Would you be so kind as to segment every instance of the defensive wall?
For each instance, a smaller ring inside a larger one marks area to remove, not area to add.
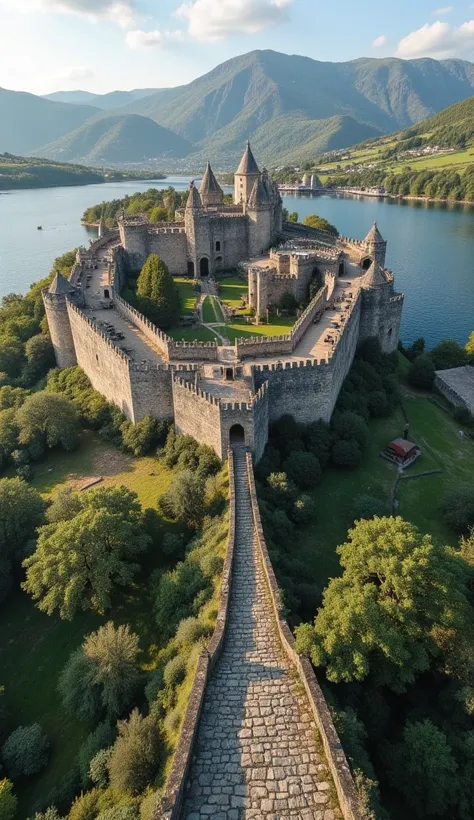
[[[178,434],[191,435],[199,441],[213,448],[222,460],[226,458],[229,446],[231,428],[238,424],[243,428],[246,445],[250,447],[257,461],[262,457],[268,437],[269,410],[268,397],[268,389],[265,383],[261,385],[255,394],[246,401],[225,401],[212,394],[202,390],[189,380],[182,378],[181,374],[174,374],[172,384],[175,428]]]

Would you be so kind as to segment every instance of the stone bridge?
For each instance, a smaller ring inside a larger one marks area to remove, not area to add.
[[[231,482],[231,534],[228,558],[223,576],[223,594],[216,632],[221,631],[221,639],[209,645],[209,654],[201,659],[166,794],[158,808],[155,820],[280,820],[287,817],[296,820],[360,820],[357,796],[352,778],[329,712],[308,660],[294,654],[292,634],[279,613],[278,591],[263,537],[256,498],[251,457],[244,447],[235,446],[230,458]]]

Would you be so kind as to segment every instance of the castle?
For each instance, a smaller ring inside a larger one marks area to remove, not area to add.
[[[186,206],[173,223],[151,225],[145,216],[119,216],[117,230],[106,232],[102,224],[98,239],[87,249],[80,249],[68,281],[59,272],[43,296],[58,368],[80,365],[94,387],[135,423],[147,415],[175,421],[176,430],[212,447],[224,459],[232,441],[244,441],[258,460],[264,451],[270,423],[289,413],[300,423],[330,419],[343,381],[351,366],[358,342],[371,337],[378,338],[385,353],[397,349],[403,297],[394,291],[394,276],[385,266],[386,244],[375,224],[363,242],[282,221],[282,200],[265,170],[261,173],[248,144],[235,176],[234,203],[226,206],[223,193],[208,163],[199,191],[192,182]],[[288,292],[300,303],[310,300],[288,335],[239,339],[233,344],[174,341],[120,297],[128,273],[138,272],[150,253],[161,255],[172,274],[203,279],[219,271],[238,270],[248,281],[248,302],[260,318]]]

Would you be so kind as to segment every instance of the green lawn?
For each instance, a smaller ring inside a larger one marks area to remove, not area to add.
[[[232,343],[237,339],[243,337],[259,337],[264,336],[268,337],[278,335],[287,335],[291,330],[296,320],[295,317],[272,317],[269,324],[264,323],[256,325],[246,323],[245,319],[236,318],[222,329],[216,328],[229,338]]]
[[[206,296],[203,303],[202,308],[203,321],[208,324],[219,322],[224,322],[225,318],[218,300],[215,296]]]
[[[201,325],[198,325],[194,327],[180,327],[169,329],[165,332],[176,341],[184,341],[189,342],[196,341],[207,342],[216,341],[216,335],[208,328]]]
[[[347,532],[352,523],[351,516],[354,498],[363,493],[374,494],[388,501],[390,489],[396,477],[396,469],[379,456],[379,452],[393,437],[403,434],[404,419],[400,408],[387,419],[372,420],[369,425],[370,439],[361,467],[354,471],[344,471],[330,468],[324,472],[321,484],[313,491],[317,520],[313,526],[299,533],[299,550],[303,558],[313,569],[313,580],[325,586],[329,577],[339,574],[339,560],[334,548],[345,541]],[[455,545],[458,539],[443,524],[439,511],[440,498],[448,487],[472,483],[474,476],[474,442],[458,438],[458,425],[441,409],[425,398],[409,397],[404,402],[410,421],[410,435],[421,446],[422,456],[406,473],[412,474],[444,466],[446,471],[439,475],[400,482],[397,495],[399,503],[398,514],[413,522],[421,531],[430,533],[444,543]]]
[[[237,277],[229,277],[220,281],[219,297],[225,304],[231,308],[237,308],[242,305],[241,294],[248,294],[248,283]]]
[[[174,280],[178,287],[181,295],[182,313],[184,315],[189,315],[193,313],[198,293],[194,290],[195,281],[192,279],[185,279],[181,277],[174,277]]]
[[[1,663],[0,684],[5,685],[9,732],[18,726],[39,722],[51,742],[50,762],[44,772],[17,785],[16,792],[19,799],[19,809],[15,820],[23,820],[32,815],[35,802],[46,795],[73,767],[78,749],[91,728],[66,715],[58,702],[57,683],[59,675],[71,652],[79,646],[85,636],[107,620],[129,624],[140,635],[143,669],[150,667],[160,647],[147,585],[150,574],[158,563],[152,550],[145,559],[141,573],[132,587],[117,594],[112,611],[103,617],[89,613],[78,614],[72,622],[61,621],[57,616],[49,617],[38,610],[25,593],[19,592],[2,605],[0,612],[0,651]],[[33,486],[47,496],[57,487],[69,482],[76,487],[92,476],[104,476],[103,485],[124,485],[137,492],[143,506],[156,506],[158,497],[169,487],[171,473],[154,458],[133,458],[126,456],[91,432],[83,433],[80,448],[74,453],[55,452],[35,467]],[[174,526],[164,521],[163,526],[168,529]]]

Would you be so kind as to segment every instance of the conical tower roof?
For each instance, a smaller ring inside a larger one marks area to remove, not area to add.
[[[247,146],[236,173],[240,175],[251,175],[260,173],[259,169],[252,152],[249,141],[247,141]]]
[[[386,284],[386,280],[384,276],[382,267],[374,261],[362,279],[361,286],[366,289],[380,286]]]
[[[218,182],[217,181],[209,161],[208,160],[207,166],[200,185],[199,192],[202,196],[204,194],[217,193],[222,194],[223,192]]]
[[[254,185],[248,201],[248,206],[250,209],[259,207],[264,206],[268,204],[269,200],[268,194],[262,178],[259,176]]]
[[[73,289],[69,282],[65,278],[59,271],[57,271],[51,284],[48,290],[49,293],[56,295],[65,295],[71,293],[72,289]]]
[[[373,243],[371,244],[383,243],[385,242],[379,230],[376,221],[366,237],[365,243]]]
[[[270,201],[272,200],[274,193],[273,187],[269,177],[268,171],[265,167],[262,172],[262,176],[261,177],[263,185],[267,195],[267,200]]]
[[[193,180],[190,184],[190,190],[186,206],[186,208],[194,210],[202,208],[202,204],[199,192],[195,185]]]

